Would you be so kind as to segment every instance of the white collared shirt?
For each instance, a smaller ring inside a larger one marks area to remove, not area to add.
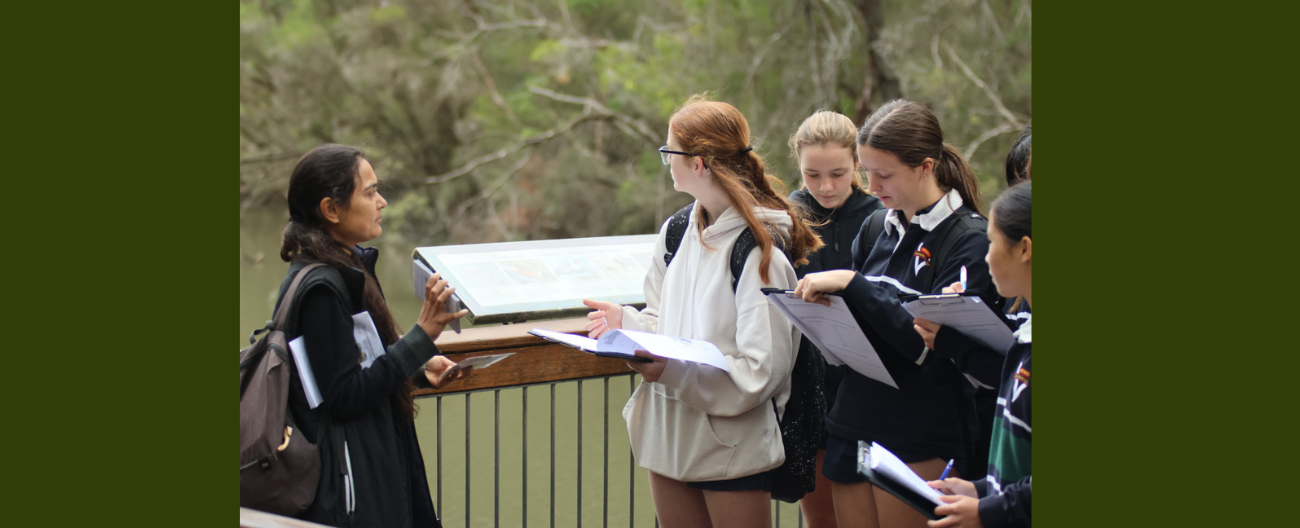
[[[964,204],[959,192],[954,188],[948,192],[946,196],[935,203],[927,212],[914,215],[909,221],[913,224],[919,224],[921,228],[927,231],[932,231],[958,208]],[[892,208],[886,215],[884,230],[885,234],[891,234],[893,229],[898,229],[901,234],[905,234],[907,229]]]

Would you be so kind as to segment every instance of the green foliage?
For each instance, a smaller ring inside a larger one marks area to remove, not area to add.
[[[708,91],[712,98],[732,103],[747,116],[755,145],[772,173],[795,189],[797,174],[785,141],[803,119],[822,107],[842,112],[858,121],[883,101],[879,88],[864,96],[871,66],[862,3],[843,0],[691,0],[673,3],[631,3],[607,0],[468,2],[266,0],[240,3],[240,201],[246,208],[282,199],[292,163],[307,149],[326,141],[362,145],[375,157],[390,205],[385,215],[389,234],[423,245],[655,232],[663,219],[692,198],[676,191],[655,150],[663,143],[670,114],[692,94]],[[948,141],[963,149],[1007,119],[946,53],[950,46],[1020,121],[1031,118],[1031,17],[1029,2],[972,2],[968,0],[885,1],[884,28],[875,47],[885,69],[897,77],[903,96],[928,104],[941,119]],[[972,160],[987,200],[1001,188],[1002,157],[1019,131],[1010,129],[985,139]]]

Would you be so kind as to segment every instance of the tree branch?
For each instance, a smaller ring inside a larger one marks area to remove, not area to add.
[[[963,158],[969,160],[979,146],[985,141],[997,135],[1011,131],[1017,130],[1011,123],[1003,122],[999,126],[984,132],[971,143],[963,153]]]
[[[513,146],[472,159],[462,167],[440,175],[427,177],[423,183],[430,184],[442,183],[463,175],[485,164],[502,159],[527,147],[548,141],[567,132],[581,122],[594,119],[604,119],[612,116],[594,115],[589,107],[580,114],[559,127],[550,130],[533,136]]]
[[[645,124],[625,114],[610,109],[594,99],[558,93],[538,86],[530,86],[529,90],[534,93],[548,97],[559,101],[584,105],[590,111],[616,119],[636,131],[641,138],[652,144],[658,144],[662,138],[658,136]]]
[[[994,105],[999,113],[1012,125],[1016,128],[1024,128],[1023,122],[1019,119],[1008,109],[1004,105],[999,95],[990,88],[963,62],[950,45],[944,42],[944,47],[948,55],[971,81],[984,92]]]

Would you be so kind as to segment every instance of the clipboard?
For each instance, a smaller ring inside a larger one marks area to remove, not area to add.
[[[903,306],[913,317],[926,319],[941,325],[949,326],[967,336],[1002,354],[1006,353],[1014,342],[1013,334],[1003,315],[991,305],[985,302],[977,290],[969,292],[931,295],[910,295],[902,297]]]
[[[887,471],[876,470],[872,468],[873,455],[894,461],[901,465],[903,469],[920,481],[922,485],[931,490],[923,481],[894,455],[882,446],[874,442],[869,445],[864,441],[859,440],[858,469],[859,473],[865,476],[871,484],[884,490],[919,512],[930,520],[937,520],[942,518],[934,513],[935,507],[945,504],[936,498],[931,498],[893,479]],[[935,497],[943,495],[934,489]]]
[[[835,294],[827,294],[831,301],[830,307],[804,301],[793,295],[793,291],[762,287],[761,291],[771,303],[815,345],[830,365],[847,365],[857,373],[898,389],[897,384],[852,314],[842,296]]]

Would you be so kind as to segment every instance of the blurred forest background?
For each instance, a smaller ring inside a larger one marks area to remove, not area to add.
[[[739,108],[749,121],[757,149],[792,190],[798,185],[796,166],[785,144],[802,119],[821,108],[844,112],[858,124],[882,102],[900,96],[926,104],[940,119],[947,138],[974,162],[985,204],[1004,188],[1003,160],[1009,146],[1032,115],[1031,4],[1028,0],[644,0],[505,0],[501,1],[355,0],[249,0],[240,2],[240,225],[248,211],[282,209],[288,177],[297,157],[320,142],[362,145],[372,157],[390,205],[385,214],[385,242],[412,246],[653,233],[665,217],[692,199],[675,191],[655,149],[664,144],[669,114],[692,94],[704,91]]]

